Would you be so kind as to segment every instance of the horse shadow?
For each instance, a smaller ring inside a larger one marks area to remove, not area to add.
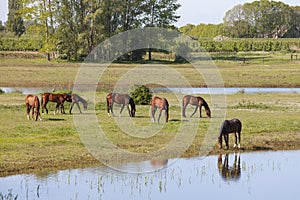
[[[44,121],[66,121],[66,119],[60,118],[43,118]]]
[[[223,180],[227,182],[232,181],[238,181],[241,177],[241,172],[240,157],[240,153],[234,153],[234,160],[232,164],[233,165],[229,165],[229,154],[225,154],[224,159],[223,161],[223,156],[221,153],[218,157],[217,164],[219,172]]]

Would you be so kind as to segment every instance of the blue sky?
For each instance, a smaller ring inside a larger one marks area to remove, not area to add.
[[[179,27],[185,25],[189,23],[196,25],[200,23],[211,23],[215,24],[222,23],[226,12],[230,9],[239,4],[243,4],[247,2],[252,2],[255,0],[177,0],[181,4],[181,8],[179,8],[178,13],[181,17],[175,25]],[[7,21],[7,17],[8,7],[7,9],[8,0],[1,0],[0,7],[0,21]],[[291,5],[300,5],[300,0],[282,0],[282,2]]]

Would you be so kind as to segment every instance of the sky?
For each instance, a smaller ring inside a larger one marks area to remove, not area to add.
[[[196,25],[202,23],[208,24],[209,23],[214,24],[218,24],[223,22],[223,18],[228,10],[239,4],[243,4],[247,2],[250,3],[255,0],[178,0],[178,3],[182,5],[178,10],[177,14],[181,17],[175,25],[175,26],[179,27],[183,26],[187,24],[192,24]],[[8,0],[0,0],[0,19],[3,23],[7,20],[8,6]],[[280,1],[292,6],[299,5],[300,7],[300,0],[282,0]]]

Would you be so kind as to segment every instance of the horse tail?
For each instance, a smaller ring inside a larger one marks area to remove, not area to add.
[[[44,113],[44,109],[43,102],[44,101],[43,98],[44,94],[41,94],[41,103],[42,109],[42,113]]]
[[[169,104],[166,98],[165,100],[165,106],[164,106],[166,118],[166,122],[168,122],[169,116]]]
[[[110,100],[112,97],[112,93],[111,93],[106,96],[107,108],[107,113],[110,117],[110,105],[111,107],[110,102],[112,100]]]
[[[131,105],[131,109],[137,110],[136,109],[136,108],[133,98],[129,97],[129,104]]]
[[[34,100],[36,103],[36,108],[39,109],[40,109],[40,102],[38,97],[36,95]]]
[[[135,117],[136,108],[133,98],[129,97],[129,103],[131,107],[131,116],[134,117]]]

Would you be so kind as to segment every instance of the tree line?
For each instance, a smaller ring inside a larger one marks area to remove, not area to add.
[[[282,2],[264,0],[260,0],[250,3],[246,3],[242,5],[237,5],[227,11],[223,19],[223,23],[215,25],[216,24],[200,24],[196,26],[189,24],[180,28],[181,32],[185,33],[197,38],[212,38],[221,35],[233,38],[283,38],[281,37],[289,38],[300,37],[300,6],[290,6]]]
[[[19,37],[28,35],[33,40],[41,41],[42,45],[41,51],[48,53],[49,61],[52,52],[56,52],[68,59],[80,60],[87,56],[93,50],[97,44],[114,35],[131,29],[145,27],[151,27],[174,28],[172,24],[177,21],[179,17],[175,12],[180,6],[176,0],[58,0],[54,1],[50,0],[9,0],[9,9],[8,20],[6,24],[8,30],[14,33]],[[128,56],[134,55],[130,53]]]
[[[54,0],[8,0],[9,10],[8,19],[5,25],[0,22],[0,32],[6,31],[5,36],[0,34],[0,50],[28,50],[45,52],[49,60],[57,55],[67,60],[83,60],[101,42],[119,33],[136,28],[157,27],[178,29],[172,25],[180,19],[176,12],[180,6],[176,0]],[[281,2],[266,0],[258,0],[253,2],[235,6],[227,11],[222,24],[201,24],[197,25],[187,24],[178,30],[194,39],[199,39],[199,43],[208,51],[253,51],[257,50],[270,51],[291,51],[291,46],[299,50],[300,44],[294,40],[273,41],[269,40],[234,40],[214,41],[210,39],[221,35],[230,38],[291,38],[300,37],[300,6],[290,6]],[[151,60],[151,51],[158,51],[150,48],[134,51],[122,56],[122,60],[140,60],[147,51]]]

